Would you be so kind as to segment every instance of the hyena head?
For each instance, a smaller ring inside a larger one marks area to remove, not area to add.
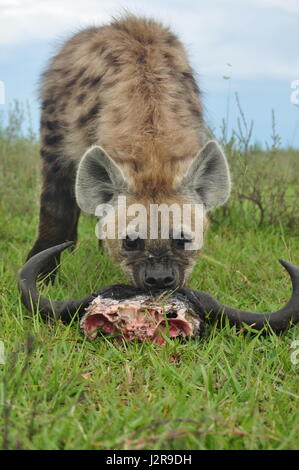
[[[141,193],[137,191],[131,176],[126,176],[125,172],[107,154],[101,147],[95,146],[88,150],[79,164],[76,180],[76,197],[78,205],[83,211],[95,214],[99,219],[97,227],[99,237],[104,239],[104,244],[112,258],[119,263],[129,279],[135,285],[148,290],[161,289],[175,289],[184,285],[195,263],[202,246],[203,233],[207,225],[206,213],[211,209],[225,203],[230,193],[230,177],[227,161],[219,145],[214,141],[209,141],[192,161],[188,169],[177,179],[174,187],[158,192],[148,187]]]

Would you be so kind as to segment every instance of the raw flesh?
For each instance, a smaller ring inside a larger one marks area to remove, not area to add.
[[[132,299],[119,301],[109,298],[104,298],[98,295],[86,309],[86,312],[81,321],[81,327],[85,335],[91,340],[95,339],[99,331],[111,335],[119,336],[129,341],[136,340],[144,341],[149,340],[161,345],[166,343],[165,337],[173,338],[180,336],[186,338],[197,336],[200,330],[200,318],[190,310],[190,308],[182,301],[175,298],[153,301],[150,297],[144,296],[137,296]]]

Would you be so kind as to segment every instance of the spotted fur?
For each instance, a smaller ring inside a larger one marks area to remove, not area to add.
[[[205,138],[205,127],[203,119],[203,110],[198,86],[183,46],[172,32],[157,22],[128,15],[105,26],[88,28],[71,37],[60,49],[42,76],[40,89],[41,101],[41,155],[43,163],[43,185],[41,199],[39,232],[37,240],[28,257],[46,248],[77,237],[77,227],[79,212],[74,193],[74,185],[78,164],[88,148],[95,145],[100,146],[121,169],[134,202],[141,200],[164,202],[167,198],[182,203],[187,199],[178,190],[184,176],[194,158],[203,146]],[[120,250],[119,245],[112,244],[116,252]],[[54,267],[54,262],[48,270]]]

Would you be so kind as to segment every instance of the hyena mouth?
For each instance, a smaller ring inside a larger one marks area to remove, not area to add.
[[[136,264],[133,268],[133,276],[135,285],[143,289],[147,292],[157,292],[165,290],[170,291],[174,291],[183,285],[183,280],[184,276],[181,275],[179,267],[175,262],[167,258],[162,259],[154,258],[150,258],[140,264]]]

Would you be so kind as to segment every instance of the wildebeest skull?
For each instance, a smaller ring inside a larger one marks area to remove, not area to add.
[[[293,288],[291,299],[284,307],[277,311],[270,313],[258,313],[236,309],[221,303],[207,293],[186,288],[182,288],[171,294],[171,299],[178,299],[184,302],[192,312],[198,315],[202,322],[207,318],[211,321],[223,320],[228,319],[230,324],[239,327],[247,325],[256,330],[263,330],[270,329],[277,333],[281,333],[293,325],[299,322],[299,268],[281,259],[280,262],[290,275]],[[96,292],[81,299],[64,301],[50,301],[39,294],[36,284],[37,278],[49,260],[71,246],[73,242],[67,242],[47,249],[28,260],[20,272],[18,285],[21,292],[22,302],[30,312],[39,311],[43,318],[50,318],[68,323],[76,313],[82,318],[86,309],[97,296],[108,299],[122,300],[133,299],[145,293],[140,289],[129,285],[121,284],[113,285],[102,288]],[[152,293],[154,299],[156,293]]]

